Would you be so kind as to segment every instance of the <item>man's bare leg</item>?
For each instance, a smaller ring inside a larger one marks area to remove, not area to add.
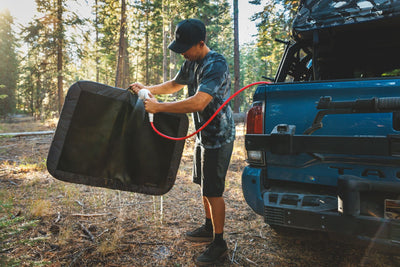
[[[222,234],[223,232],[225,220],[225,203],[223,197],[203,197],[203,200],[207,219],[208,218],[212,217],[212,221],[215,235],[216,234]]]

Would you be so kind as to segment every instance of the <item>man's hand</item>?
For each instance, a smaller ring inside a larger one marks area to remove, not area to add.
[[[149,113],[153,113],[153,114],[158,112],[158,110],[157,108],[159,105],[160,104],[154,96],[153,96],[150,92],[149,97],[151,97],[143,100],[145,106],[145,110]],[[147,89],[147,87],[140,83],[136,82],[129,85],[129,87],[135,94],[139,95],[139,91],[143,89]]]
[[[146,87],[142,84],[137,82],[136,83],[130,84],[129,87],[135,94],[139,94],[138,93],[140,90],[145,88]]]
[[[148,98],[145,100],[144,101],[145,110],[149,113],[153,113],[154,114],[160,111],[158,109],[161,104],[157,100],[154,96],[150,95],[150,98]]]

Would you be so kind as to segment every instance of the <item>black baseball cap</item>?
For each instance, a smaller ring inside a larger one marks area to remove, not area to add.
[[[205,41],[206,34],[206,30],[205,26],[203,22],[197,19],[187,19],[178,23],[175,30],[175,40],[169,44],[168,48],[177,53],[183,53],[190,49],[194,45],[201,41]]]

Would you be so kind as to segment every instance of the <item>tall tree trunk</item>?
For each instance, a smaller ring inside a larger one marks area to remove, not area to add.
[[[135,73],[134,81],[138,81],[138,78],[139,80],[141,70],[141,66],[140,61],[141,63],[141,57],[139,52],[141,47],[141,44],[142,40],[140,39],[141,40],[136,39],[135,50],[135,61],[134,66],[135,64],[135,69],[134,73]],[[141,29],[142,23],[141,19],[142,17],[143,16],[138,16],[137,19],[137,24],[136,29],[137,27],[137,33],[142,33],[142,27]]]
[[[60,113],[64,102],[63,81],[63,45],[64,41],[63,22],[63,0],[57,0],[57,29],[56,27],[57,33],[57,42],[56,40],[57,46],[57,76],[58,98],[58,109]]]
[[[149,11],[147,8],[146,13],[146,20],[145,39],[145,83],[146,85],[150,83],[149,78],[150,80],[149,73],[149,36]]]
[[[162,16],[163,22],[162,20],[163,34],[163,80],[164,82],[168,80],[168,66],[167,53],[168,47],[167,41],[168,43],[167,36],[167,29],[166,31],[167,23],[168,23],[166,19],[167,14],[167,10],[166,5],[167,0],[163,0],[162,3]]]
[[[95,38],[95,55],[96,73],[96,82],[99,82],[99,62],[99,53],[98,48],[99,38],[98,21],[98,0],[95,0],[95,29],[96,33]]]
[[[126,4],[125,0],[121,0],[121,13],[120,34],[119,43],[118,56],[116,74],[115,86],[122,88],[127,88],[129,81],[129,72],[128,49],[128,43],[127,39],[125,35],[126,29]]]
[[[38,117],[39,112],[40,108],[39,105],[40,93],[42,89],[41,79],[41,71],[39,67],[37,70],[36,93],[32,93],[32,102],[33,100],[32,107],[32,114],[36,120]]]
[[[234,92],[237,92],[240,88],[240,61],[239,42],[239,38],[238,17],[238,0],[234,0],[233,2],[234,8]],[[241,103],[241,99],[238,97],[236,97],[234,103],[234,112],[238,114],[240,107]]]
[[[176,59],[175,52],[174,52],[171,50],[169,50],[170,62],[170,66],[171,66],[169,70],[169,79],[172,79],[174,77],[175,73],[174,74],[176,67],[175,68],[176,63]],[[170,21],[170,36],[174,36],[174,30],[173,23],[174,22]]]

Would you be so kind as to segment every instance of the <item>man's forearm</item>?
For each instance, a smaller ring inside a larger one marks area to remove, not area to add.
[[[193,102],[189,100],[190,101],[185,101],[167,102],[159,103],[159,108],[158,106],[159,112],[181,113],[188,113],[195,112],[200,110],[201,109],[195,105],[198,103]]]
[[[176,92],[182,89],[184,85],[179,84],[172,80],[160,84],[146,87],[153,95],[166,94],[171,94]]]
[[[199,92],[195,94],[195,95],[184,100],[173,102],[168,102],[160,103],[153,99],[149,99],[145,101],[145,107],[147,112],[154,113],[162,112],[181,113],[189,113],[199,111],[201,111],[209,104],[213,97],[207,93]]]

